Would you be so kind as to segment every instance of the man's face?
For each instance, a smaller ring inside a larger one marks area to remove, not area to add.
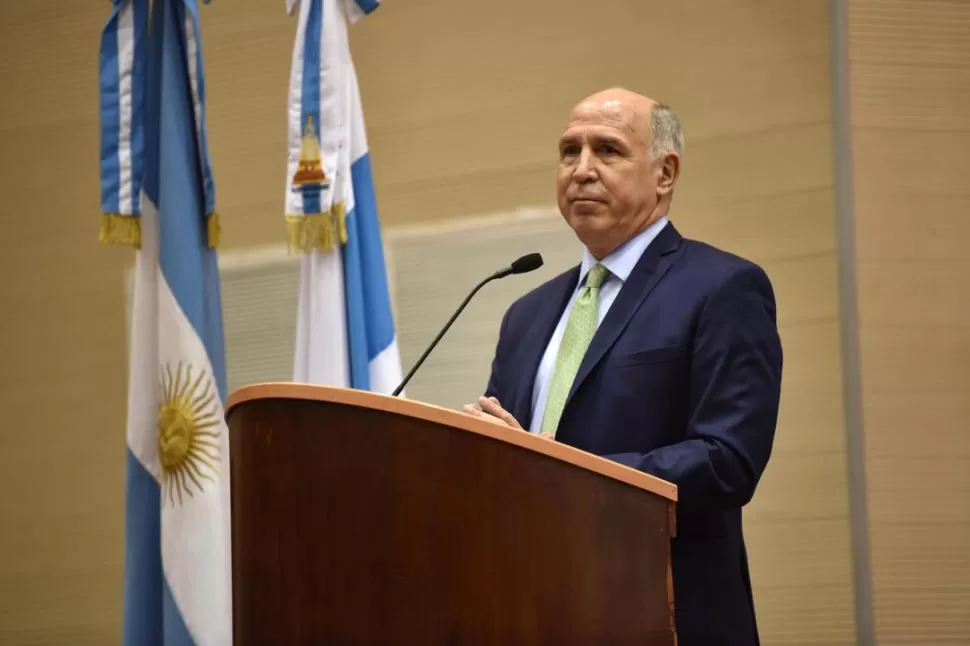
[[[594,99],[582,103],[573,109],[559,145],[560,157],[557,180],[558,206],[563,216],[586,247],[598,258],[604,257],[651,223],[658,204],[658,164],[652,163],[650,157],[649,105],[637,106],[620,99]]]

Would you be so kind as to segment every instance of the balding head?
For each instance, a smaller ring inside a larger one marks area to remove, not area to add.
[[[578,111],[586,111],[599,108],[616,115],[618,119],[628,119],[631,129],[639,136],[645,137],[650,147],[651,157],[654,161],[667,153],[674,152],[683,157],[684,139],[679,121],[671,108],[648,97],[623,88],[611,88],[593,94],[579,102],[570,113],[570,118]]]
[[[593,94],[585,98],[575,105],[570,114],[570,120],[578,115],[600,112],[606,115],[611,115],[631,129],[641,130],[649,127],[649,115],[656,103],[652,98],[621,88],[611,88]]]
[[[683,139],[672,111],[650,98],[622,88],[612,88],[594,94],[582,100],[571,110],[565,131],[560,141],[560,160],[557,186],[560,210],[580,239],[595,256],[601,259],[666,213],[679,171]]]

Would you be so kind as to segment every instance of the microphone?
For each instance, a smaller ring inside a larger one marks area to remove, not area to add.
[[[542,255],[538,253],[531,253],[517,259],[508,266],[494,273],[480,282],[468,295],[444,326],[392,394],[392,396],[398,396],[444,335],[473,297],[483,286],[492,281],[506,277],[513,274],[520,274],[534,271],[543,265]]]
[[[532,253],[521,257],[512,262],[511,265],[497,272],[485,281],[502,278],[512,274],[518,274],[530,272],[540,268],[543,264],[543,260],[541,254],[537,253]]]

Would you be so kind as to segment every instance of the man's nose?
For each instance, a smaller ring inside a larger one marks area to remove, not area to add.
[[[584,148],[580,154],[579,159],[574,171],[574,180],[583,183],[589,182],[595,180],[596,176],[593,156],[588,148]]]

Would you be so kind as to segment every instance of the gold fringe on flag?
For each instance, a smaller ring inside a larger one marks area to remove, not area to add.
[[[117,246],[129,246],[139,250],[141,244],[140,217],[115,213],[102,213],[99,239],[102,244]]]
[[[99,241],[105,245],[122,246],[129,246],[135,249],[140,249],[141,241],[140,216],[123,215],[115,213],[102,213]],[[214,212],[207,217],[207,242],[209,247],[214,249],[219,246],[221,238],[221,225],[218,213]]]
[[[221,225],[219,215],[216,211],[208,215],[207,220],[207,236],[209,248],[215,249],[219,246],[221,238]]]
[[[287,214],[285,218],[289,251],[297,253],[311,253],[316,250],[331,251],[339,244],[346,244],[348,237],[346,225],[346,215],[343,203],[337,203],[328,211],[317,214],[303,215]]]

